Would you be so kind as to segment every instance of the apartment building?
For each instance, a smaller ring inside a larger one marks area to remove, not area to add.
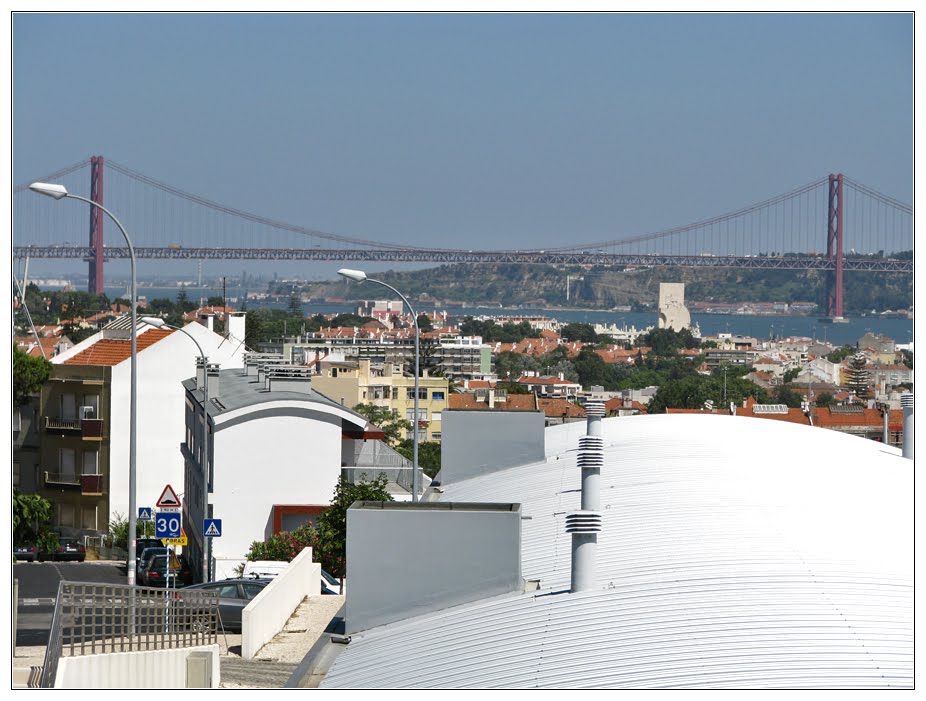
[[[313,389],[340,405],[350,408],[362,403],[366,403],[389,408],[410,422],[415,421],[415,378],[403,373],[402,366],[394,363],[374,363],[366,359],[356,361],[334,362],[320,361],[319,374],[312,376]],[[449,380],[445,377],[431,377],[425,373],[419,378],[418,403],[419,441],[441,441],[441,415],[446,407],[449,393]],[[411,430],[406,437],[412,438]]]
[[[20,460],[20,484],[48,498],[54,506],[52,525],[66,535],[105,535],[112,516],[128,517],[131,371],[131,318],[123,317],[73,348],[52,358],[52,373],[41,392],[37,417],[38,455],[35,461]],[[181,380],[193,372],[200,350],[183,334],[167,329],[156,329],[139,322],[137,342],[136,506],[153,506],[166,484],[182,484],[184,473],[184,462],[179,447],[183,439],[184,396]],[[230,365],[239,364],[243,343],[213,333],[195,322],[185,327],[211,359],[221,360]],[[243,337],[243,316],[238,334]]]

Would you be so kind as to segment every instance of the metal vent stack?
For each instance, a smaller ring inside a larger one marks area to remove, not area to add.
[[[903,428],[902,451],[903,457],[908,459],[913,460],[914,446],[914,394],[908,392],[901,394],[901,404],[903,411]]]
[[[566,532],[572,534],[572,551],[571,592],[586,591],[594,587],[597,569],[596,562],[597,534],[601,531],[600,494],[600,475],[603,464],[603,440],[601,436],[601,420],[604,415],[604,405],[600,402],[588,402],[585,407],[587,416],[587,436],[580,437],[577,464],[581,469],[581,510],[566,515]]]

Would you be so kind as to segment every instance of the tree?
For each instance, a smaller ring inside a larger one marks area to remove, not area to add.
[[[791,408],[798,408],[802,406],[802,396],[790,386],[783,385],[777,388],[777,402]]]
[[[783,384],[789,384],[800,374],[801,370],[800,368],[791,368],[784,373],[783,378]]]
[[[417,316],[417,320],[419,329],[422,333],[429,332],[433,330],[433,325],[431,319],[427,315],[422,313]]]
[[[52,365],[49,361],[42,357],[33,357],[14,345],[13,350],[13,405],[19,407],[28,403],[32,395],[39,393],[43,385],[48,379],[51,373]]]
[[[584,323],[570,323],[562,327],[560,334],[562,338],[568,341],[580,341],[588,343],[597,343],[599,339],[594,327],[590,324]]]
[[[224,307],[225,299],[221,296],[209,296],[207,299],[207,306],[214,307]]]
[[[386,488],[388,481],[385,475],[381,474],[369,482],[363,474],[357,483],[351,483],[341,476],[336,486],[330,508],[319,516],[316,529],[317,533],[316,549],[313,553],[314,558],[322,564],[322,568],[339,578],[346,574],[346,531],[347,511],[351,505],[358,501],[394,501],[391,495]]]
[[[833,395],[828,393],[824,393],[819,395],[816,399],[815,403],[817,407],[828,407],[833,403],[834,399]]]
[[[440,470],[441,466],[441,443],[436,441],[419,441],[419,466],[424,473],[429,477],[433,479]],[[413,439],[404,439],[397,448],[400,453],[409,460],[413,460],[414,444]]]
[[[403,440],[406,432],[412,430],[411,422],[399,416],[398,412],[390,408],[364,403],[355,406],[354,410],[383,431],[385,436],[385,442],[394,447]]]
[[[23,494],[14,488],[12,497],[13,515],[12,523],[14,543],[33,544],[38,542],[41,534],[45,531],[50,531],[50,527],[53,505],[46,498],[36,494]]]

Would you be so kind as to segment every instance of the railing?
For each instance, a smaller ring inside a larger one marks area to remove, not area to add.
[[[45,416],[45,428],[53,430],[70,430],[81,431],[81,419],[64,419]]]
[[[403,467],[368,466],[366,467],[359,466],[342,468],[342,474],[348,482],[355,483],[363,477],[367,481],[371,481],[378,478],[382,475],[386,476],[387,480],[396,484],[410,492],[412,489],[413,481],[411,464]]]
[[[79,432],[82,438],[89,439],[102,439],[104,434],[104,420],[95,418],[79,419],[63,419],[54,417],[44,416],[44,422],[45,430],[52,432]]]
[[[106,585],[60,581],[40,683],[41,688],[53,688],[59,658],[96,654],[149,651],[209,645],[217,642],[218,612],[218,593],[206,590],[168,590],[116,585]]]
[[[54,484],[58,485],[81,486],[81,476],[71,473],[56,473],[45,471],[44,474],[44,480],[46,485]]]

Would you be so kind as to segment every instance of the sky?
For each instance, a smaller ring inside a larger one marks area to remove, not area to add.
[[[327,232],[390,243],[478,248],[553,247],[668,229],[746,206],[837,172],[906,203],[913,203],[913,18],[911,13],[881,14],[382,13],[206,14],[16,13],[12,19],[12,185],[23,183],[96,154],[191,193],[253,213]],[[237,275],[243,267],[325,278],[340,265],[231,263],[208,263],[210,273]],[[139,274],[164,272],[163,263],[140,262]],[[34,262],[36,271],[62,269],[62,262]]]

